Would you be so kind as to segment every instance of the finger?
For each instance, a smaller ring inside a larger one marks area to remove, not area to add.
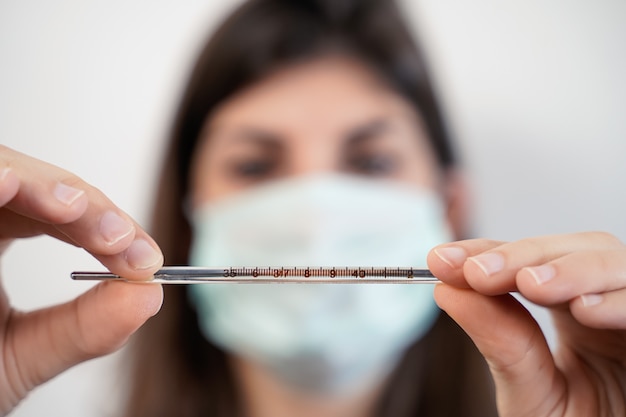
[[[92,253],[95,258],[108,267],[110,271],[123,277],[130,280],[142,280],[153,275],[152,274],[163,265],[163,256],[155,242],[147,233],[142,230],[138,230],[135,239],[131,243],[123,252],[112,255],[103,255]]]
[[[485,358],[490,368],[496,387],[496,394],[499,414],[510,416],[547,415],[559,406],[558,402],[564,392],[564,383],[554,363],[551,353],[538,325],[528,312],[518,301],[508,294],[495,297],[487,297],[469,289],[459,289],[443,283],[435,287],[435,298],[439,306],[455,320],[471,338]]]
[[[14,314],[8,323],[4,341],[4,355],[9,386],[13,398],[23,398],[28,391],[70,367],[85,360],[109,353],[121,347],[131,334],[159,310],[162,302],[162,290],[160,285],[152,284],[137,284],[118,282],[107,282],[101,284],[69,303],[26,314]]]
[[[577,321],[589,327],[600,329],[617,329],[626,330],[626,287],[619,290],[601,293],[589,293],[576,298],[570,304],[570,311]]]
[[[12,199],[0,211],[0,225],[6,238],[29,236],[46,233],[84,248],[97,258],[113,272],[129,279],[144,279],[149,276],[162,265],[163,257],[156,243],[125,213],[113,204],[102,192],[86,183],[76,176],[62,169],[11,150],[3,146],[0,150],[0,168],[8,166],[19,182],[19,189]]]
[[[137,229],[134,234],[134,240],[120,252],[109,255],[105,255],[92,251],[90,253],[113,272],[131,280],[135,279],[139,280],[144,279],[161,266],[163,259],[160,250],[152,238],[141,229]],[[77,242],[58,230],[56,226],[44,224],[9,211],[0,210],[0,228],[5,236],[16,238],[34,236],[44,233],[76,246],[80,246],[81,242]]]
[[[518,273],[516,279],[518,289],[522,295],[535,303],[548,306],[564,303],[587,294],[600,294],[626,288],[626,248],[616,249],[581,251],[568,254],[541,265],[521,269]]]
[[[0,238],[23,238],[37,236],[42,234],[46,234],[71,244],[76,245],[74,241],[57,229],[53,224],[43,223],[37,220],[27,217],[5,208],[0,208]]]
[[[0,218],[1,224],[15,234],[18,227],[23,226],[28,228],[20,235],[47,231],[47,225],[53,225],[70,239],[89,251],[102,254],[116,253],[128,246],[132,240],[137,226],[130,217],[118,208],[98,190],[65,170],[16,152],[4,149],[0,162],[11,163],[11,171],[15,173],[19,181],[19,189],[13,198],[6,203],[4,212]],[[24,217],[25,221],[17,221],[6,209]]]
[[[48,223],[65,223],[75,220],[83,214],[87,207],[88,201],[84,190],[74,187],[71,183],[76,181],[73,176],[66,171],[30,157],[0,145],[0,170],[6,173],[13,183],[17,181],[18,188],[12,197],[5,202],[3,206],[31,218]]]
[[[490,250],[503,244],[503,242],[484,239],[472,239],[439,245],[432,249],[427,256],[427,261],[429,268],[437,278],[451,285],[461,288],[469,288],[469,284],[466,281],[463,272],[463,266],[469,257]]]
[[[540,265],[569,253],[592,248],[596,250],[620,248],[622,244],[614,237],[606,233],[592,232],[566,235],[558,235],[524,239],[516,242],[506,243],[468,258],[463,267],[463,274],[469,286],[481,293],[487,295],[497,295],[518,290],[515,277],[522,267]]]

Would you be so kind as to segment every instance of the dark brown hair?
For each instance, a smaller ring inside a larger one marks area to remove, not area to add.
[[[191,229],[185,217],[182,203],[187,193],[189,170],[193,153],[205,120],[219,103],[280,67],[331,52],[349,54],[370,67],[399,94],[406,98],[423,118],[436,156],[443,169],[453,165],[454,157],[423,58],[392,1],[378,0],[251,0],[234,12],[212,36],[201,52],[182,98],[162,172],[155,209],[152,231],[169,265],[186,264],[191,236]],[[225,353],[205,339],[200,333],[195,312],[189,305],[185,287],[166,287],[163,310],[142,328],[133,341],[129,398],[125,416],[130,417],[197,417],[201,416],[228,417],[241,416],[239,394]],[[408,350],[379,402],[377,416],[495,416],[492,388],[484,362],[468,338],[449,317],[442,313],[431,331]]]

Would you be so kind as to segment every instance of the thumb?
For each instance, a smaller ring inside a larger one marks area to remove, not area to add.
[[[14,312],[9,320],[4,342],[5,363],[9,388],[13,391],[12,396],[15,400],[13,406],[33,388],[53,377],[70,367],[83,361],[112,352],[122,346],[129,336],[160,309],[163,297],[161,286],[156,284],[113,282],[105,282],[94,287],[89,291],[72,301],[64,304],[24,314]]]
[[[470,289],[462,289],[439,283],[435,290],[435,298],[439,306],[455,320],[471,338],[487,361],[496,386],[496,397],[499,415],[504,416],[536,416],[547,415],[555,409],[564,396],[564,384],[561,376],[556,367],[551,353],[539,326],[526,309],[510,294],[492,297],[480,294]]]

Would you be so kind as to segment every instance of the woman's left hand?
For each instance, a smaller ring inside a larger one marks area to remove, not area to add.
[[[435,293],[436,301],[469,335],[487,360],[496,385],[496,396],[499,413],[502,417],[525,416],[626,416],[626,246],[612,235],[594,232],[533,238],[509,243],[479,239],[455,242],[436,247],[429,253],[428,262],[431,272],[445,283],[437,286]],[[509,292],[517,292],[532,302],[550,309],[558,337],[558,348],[552,353],[540,328],[524,307]]]

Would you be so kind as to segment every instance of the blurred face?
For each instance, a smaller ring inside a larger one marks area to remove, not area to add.
[[[329,57],[294,65],[277,72],[235,95],[225,102],[206,120],[201,141],[192,166],[192,201],[196,207],[267,182],[297,176],[319,173],[339,173],[355,175],[376,180],[392,180],[430,189],[437,188],[439,181],[439,171],[419,116],[403,98],[386,86],[366,67],[354,61],[343,58]]]
[[[191,265],[383,265],[411,265],[424,256],[430,247],[448,237],[447,226],[436,197],[407,191],[401,187],[388,187],[389,180],[436,191],[440,185],[440,173],[420,118],[405,100],[386,86],[366,67],[348,59],[326,58],[286,67],[228,99],[206,120],[202,137],[191,168],[192,203],[196,208],[271,182],[320,174],[344,174],[386,183],[382,186],[362,181],[336,180],[337,189],[319,177],[314,185],[333,195],[332,204],[311,204],[311,181],[290,182],[289,195],[279,187],[267,187],[265,193],[251,194],[241,200],[226,201],[196,212],[190,261]],[[254,361],[238,357],[238,373],[256,389],[272,384],[279,393],[286,380],[290,389],[322,393],[331,391],[370,394],[373,384],[377,387],[384,369],[394,365],[396,353],[421,329],[430,327],[436,310],[431,290],[421,285],[406,288],[395,285],[374,286],[195,286],[191,288],[203,330],[220,345],[232,352],[249,352]],[[362,347],[376,340],[366,356],[361,354]],[[392,329],[379,317],[394,317]],[[356,201],[360,209],[352,213]],[[384,337],[387,344],[378,343]]]

